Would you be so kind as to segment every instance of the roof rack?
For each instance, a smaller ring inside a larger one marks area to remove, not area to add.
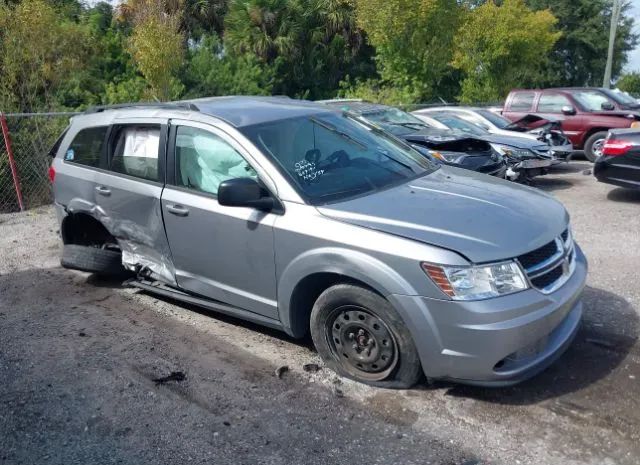
[[[88,108],[83,112],[86,114],[103,112],[108,110],[128,108],[147,108],[170,109],[179,109],[195,111],[199,111],[199,108],[193,102],[141,102],[137,103],[128,103],[93,106]]]

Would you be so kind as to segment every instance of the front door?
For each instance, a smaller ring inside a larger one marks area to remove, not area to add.
[[[162,195],[162,208],[166,231],[176,271],[176,279],[181,288],[276,320],[277,312],[273,225],[277,215],[249,208],[221,206],[217,200],[217,190],[220,183],[227,179],[242,177],[257,177],[257,173],[247,161],[246,152],[238,143],[223,132],[208,125],[192,122],[172,120],[168,163],[173,164],[167,171],[171,173]]]
[[[537,106],[537,113],[544,117],[547,116],[561,120],[561,127],[565,134],[574,145],[578,146],[582,139],[582,127],[583,117],[578,113],[571,115],[567,115],[562,112],[563,107],[571,107],[576,109],[576,104],[570,98],[563,94],[550,92],[543,92],[540,97]]]

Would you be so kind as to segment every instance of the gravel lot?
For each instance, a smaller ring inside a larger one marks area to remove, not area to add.
[[[305,363],[320,363],[308,341],[294,341],[277,332],[128,289],[90,275],[60,269],[56,219],[51,208],[0,216],[0,463],[88,463],[343,464],[351,463],[472,465],[477,464],[638,464],[640,460],[640,347],[637,342],[640,316],[640,293],[635,265],[640,262],[640,193],[601,184],[581,172],[590,166],[583,161],[557,167],[553,175],[539,179],[537,186],[554,194],[571,212],[574,233],[590,261],[585,320],[576,342],[556,364],[534,379],[510,389],[481,389],[442,383],[406,391],[378,390],[340,379],[325,368],[313,373],[302,370]],[[186,379],[157,385],[153,380],[176,371],[184,372]],[[273,372],[284,364],[290,368],[280,379]]]

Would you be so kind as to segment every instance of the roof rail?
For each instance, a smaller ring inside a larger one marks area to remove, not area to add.
[[[107,110],[129,108],[147,108],[170,109],[179,109],[195,111],[199,110],[195,104],[191,102],[140,102],[136,103],[128,103],[93,106],[88,108],[83,112],[86,114],[103,112]]]
[[[334,99],[316,100],[315,103],[320,103],[324,104],[331,103],[347,103],[351,102],[366,103],[371,103],[367,101],[362,99],[356,98],[336,98]]]

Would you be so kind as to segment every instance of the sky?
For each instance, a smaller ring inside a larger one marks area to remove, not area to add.
[[[630,52],[628,58],[628,62],[626,66],[626,70],[631,71],[635,71],[640,72],[640,43],[634,51]],[[630,2],[632,6],[631,12],[635,20],[635,32],[640,34],[640,0],[631,0]]]

